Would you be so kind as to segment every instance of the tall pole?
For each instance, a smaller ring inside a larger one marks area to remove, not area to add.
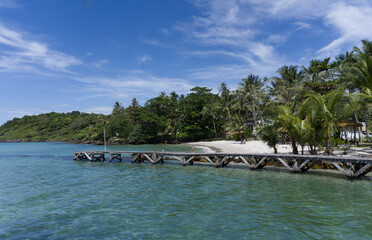
[[[104,151],[106,151],[106,135],[105,124],[104,127]]]

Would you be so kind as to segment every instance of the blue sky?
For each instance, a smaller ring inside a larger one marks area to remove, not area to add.
[[[194,86],[206,86],[216,90],[221,82],[225,82],[232,88],[250,73],[265,77],[274,76],[277,69],[286,64],[307,65],[312,58],[333,57],[360,44],[361,39],[372,39],[372,1],[362,0],[265,0],[137,0],[133,1],[75,0],[0,0],[0,124],[13,118],[53,111],[58,112],[68,112],[74,110],[109,114],[115,101],[128,105],[134,96],[141,102],[156,96],[162,91],[168,92],[186,93]]]

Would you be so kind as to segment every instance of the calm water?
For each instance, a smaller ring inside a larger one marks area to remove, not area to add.
[[[103,149],[98,146],[65,144],[59,143],[18,143],[14,144],[0,144],[0,239],[147,239],[372,239],[372,180],[352,181],[333,177],[308,174],[299,175],[276,171],[254,171],[232,168],[217,169],[203,166],[184,166],[172,164],[156,165],[146,164],[108,163],[73,161],[72,153],[76,150]],[[123,150],[147,150],[190,151],[190,146],[115,146],[110,149]]]

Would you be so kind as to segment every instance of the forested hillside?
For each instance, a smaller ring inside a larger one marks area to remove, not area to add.
[[[34,116],[25,116],[21,118],[15,118],[12,120],[7,122],[0,127],[0,141],[10,140],[11,141],[71,141],[69,142],[78,141],[95,141],[103,139],[103,129],[102,125],[107,118],[107,116],[95,114],[80,113],[77,110],[70,113],[57,113],[53,112]]]

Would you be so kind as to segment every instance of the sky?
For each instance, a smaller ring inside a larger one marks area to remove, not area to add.
[[[0,125],[16,117],[51,112],[65,112],[76,111],[110,114],[115,100],[127,107],[135,96],[142,105],[148,99],[158,96],[160,92],[186,94],[195,86],[211,87],[215,93],[223,81],[233,90],[250,73],[258,75],[262,78],[275,76],[278,69],[284,65],[308,66],[309,60],[333,57],[360,44],[361,39],[372,40],[372,0],[168,0],[109,0],[0,0]]]

